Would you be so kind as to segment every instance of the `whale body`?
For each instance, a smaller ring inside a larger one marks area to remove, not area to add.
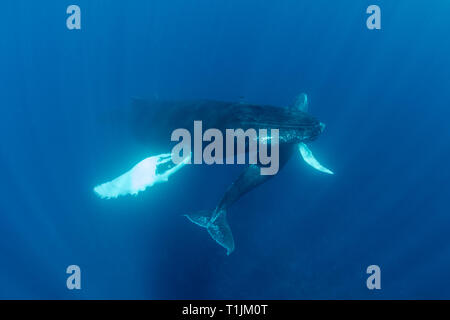
[[[305,112],[292,108],[285,108],[266,105],[258,105],[244,104],[237,102],[228,102],[209,100],[171,101],[149,101],[141,99],[134,99],[132,103],[132,126],[138,138],[142,141],[160,151],[167,152],[171,146],[170,136],[175,129],[184,128],[192,132],[194,121],[202,121],[203,130],[210,128],[216,128],[223,132],[227,129],[241,129],[246,130],[251,128],[256,130],[263,129],[278,129],[280,144],[297,144],[301,142],[310,142],[316,139],[323,129],[323,125],[317,119]]]
[[[93,189],[101,198],[112,198],[129,194],[136,194],[158,183],[169,181],[169,177],[183,167],[190,161],[189,156],[181,163],[176,164],[171,161],[171,156],[168,152],[171,148],[171,133],[177,128],[186,128],[192,132],[194,121],[202,121],[204,129],[215,128],[223,132],[227,129],[279,129],[279,167],[280,171],[298,149],[306,162],[316,169],[325,173],[333,174],[333,172],[320,164],[309,149],[308,144],[316,139],[324,131],[324,125],[308,113],[308,99],[306,94],[300,94],[292,107],[278,107],[267,105],[257,105],[209,100],[169,101],[134,99],[132,103],[131,112],[132,127],[137,138],[150,146],[153,151],[160,154],[146,158],[122,175],[110,181],[97,186]],[[185,214],[188,219],[198,225],[205,228],[216,242],[226,249],[228,255],[233,252],[235,247],[232,233],[226,218],[228,209],[245,194],[274,176],[260,174],[260,163],[248,165],[226,191],[214,209]]]

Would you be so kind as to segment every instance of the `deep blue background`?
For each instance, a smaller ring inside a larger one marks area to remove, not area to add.
[[[0,298],[236,298],[298,299],[303,298],[450,298],[450,214],[449,210],[450,148],[450,57],[449,28],[450,5],[443,1],[299,1],[222,0],[116,1],[84,0],[73,1],[5,1],[0,5],[0,170]],[[229,257],[205,232],[180,215],[202,209],[212,209],[242,168],[228,166],[190,167],[179,172],[170,181],[137,196],[108,201],[97,198],[91,188],[117,175],[151,153],[125,133],[118,119],[105,117],[111,109],[128,107],[131,96],[156,97],[168,99],[207,98],[235,101],[242,95],[247,102],[286,106],[301,90],[310,94],[310,112],[328,125],[326,130],[311,147],[319,159],[337,173],[331,177],[310,169],[297,154],[279,175],[243,198],[228,212],[237,250]],[[67,291],[65,268],[72,263],[82,267],[82,291]],[[366,7],[377,3],[382,9],[382,30],[372,32],[366,28]],[[374,292],[366,289],[366,268],[375,263],[382,269],[382,290]],[[82,29],[70,31],[65,26],[67,5],[78,4],[82,11]]]

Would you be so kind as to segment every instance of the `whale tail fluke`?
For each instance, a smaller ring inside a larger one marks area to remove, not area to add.
[[[212,238],[220,245],[226,249],[228,255],[234,251],[234,241],[232,233],[227,221],[226,216],[226,210],[221,210],[217,214],[215,210],[204,210],[191,214],[187,214],[186,216],[189,220],[198,225],[207,229]]]

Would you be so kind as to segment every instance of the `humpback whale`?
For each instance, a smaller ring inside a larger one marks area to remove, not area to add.
[[[172,161],[172,154],[168,152],[171,142],[171,133],[178,128],[187,128],[192,130],[194,121],[202,121],[204,128],[215,128],[225,132],[226,129],[279,129],[279,170],[281,170],[292,156],[298,150],[305,162],[317,170],[332,175],[332,171],[320,164],[309,148],[308,144],[313,141],[323,132],[325,125],[308,113],[308,98],[306,94],[302,93],[297,96],[294,104],[289,107],[277,107],[266,105],[245,104],[241,102],[229,102],[206,100],[178,101],[149,101],[141,99],[134,99],[132,104],[131,113],[132,127],[137,138],[150,146],[157,155],[148,157],[120,176],[108,182],[99,185],[94,188],[95,193],[102,198],[115,198],[119,196],[130,194],[134,195],[156,184],[168,181],[169,177],[190,162],[191,155],[186,155],[183,161],[179,163]],[[201,227],[206,228],[211,237],[220,245],[226,249],[227,255],[234,251],[235,246],[231,229],[226,219],[229,208],[244,195],[269,179],[274,175],[262,175],[260,168],[265,165],[259,162],[248,165],[226,191],[214,209],[184,214],[190,221]],[[248,141],[244,152],[249,152]],[[266,143],[272,144],[269,138]]]

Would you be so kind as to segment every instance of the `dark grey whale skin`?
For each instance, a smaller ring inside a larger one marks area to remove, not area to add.
[[[252,128],[256,130],[263,129],[279,129],[279,138],[280,144],[295,144],[312,141],[322,132],[322,127],[319,121],[307,113],[291,108],[284,108],[265,105],[254,105],[231,102],[226,102],[210,100],[168,101],[134,99],[132,103],[132,126],[134,133],[139,140],[152,147],[152,150],[165,153],[169,152],[177,142],[171,142],[171,134],[175,129],[184,128],[190,131],[193,140],[193,129],[194,121],[202,120],[203,132],[210,128],[218,128],[225,136],[225,129],[241,129],[245,130]]]

